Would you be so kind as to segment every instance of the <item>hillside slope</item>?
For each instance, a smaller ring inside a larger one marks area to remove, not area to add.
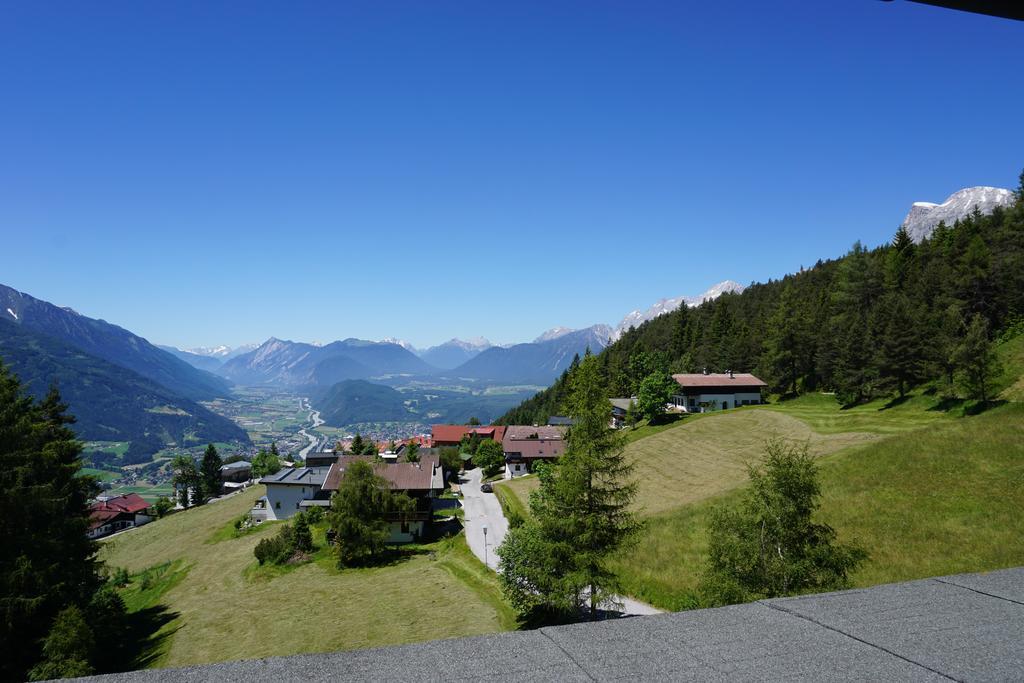
[[[954,573],[991,570],[1024,564],[1024,486],[1024,404],[1012,403],[974,417],[938,420],[926,428],[917,428],[839,451],[820,460],[823,496],[821,518],[838,529],[841,539],[860,543],[871,554],[868,562],[852,577],[855,587]],[[696,592],[707,549],[706,529],[710,510],[716,505],[732,504],[738,499],[740,488],[733,488],[649,517],[638,546],[612,563],[627,593],[667,609],[691,608],[699,603]]]
[[[222,378],[196,368],[129,331],[101,320],[92,319],[66,308],[61,308],[0,284],[0,318],[17,325],[27,330],[58,339],[91,355],[130,370],[157,383],[179,395],[194,400],[206,400],[229,394],[229,384]]]
[[[246,432],[230,421],[136,373],[88,354],[62,341],[29,331],[6,320],[0,319],[0,358],[21,380],[29,393],[37,397],[44,395],[52,382],[56,383],[64,400],[70,405],[69,412],[78,418],[74,428],[80,438],[88,440],[113,441],[130,440],[129,455],[134,458],[151,454],[168,444],[191,445],[204,442],[225,441],[250,442]]]
[[[257,571],[253,551],[257,543],[280,530],[280,524],[267,524],[251,534],[236,538],[231,535],[233,521],[248,511],[265,489],[260,485],[228,499],[171,516],[102,542],[100,558],[112,567],[123,567],[134,573],[167,562],[187,567],[187,575],[161,598],[162,607],[172,619],[161,632],[156,659],[149,665],[164,667],[389,645],[494,632],[514,627],[506,604],[501,600],[496,578],[469,552],[461,538],[431,544],[402,556],[397,562],[376,568],[338,570],[329,552],[323,550],[312,563],[277,571]],[[315,530],[314,540],[323,546],[323,529]]]

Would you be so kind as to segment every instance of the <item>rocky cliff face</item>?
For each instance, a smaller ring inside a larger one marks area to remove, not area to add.
[[[1007,207],[1015,201],[1014,193],[1007,189],[982,186],[961,189],[939,204],[924,202],[914,202],[902,225],[914,242],[918,243],[929,237],[937,225],[941,222],[950,225],[973,212],[976,207],[983,214],[991,213],[997,206]]]

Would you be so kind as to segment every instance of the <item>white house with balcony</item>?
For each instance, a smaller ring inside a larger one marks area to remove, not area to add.
[[[679,391],[671,398],[671,404],[678,409],[687,412],[707,412],[763,403],[762,391],[768,384],[749,373],[730,373],[717,373],[677,374],[672,376],[679,386]]]
[[[329,504],[329,498],[324,495],[322,488],[331,467],[315,467],[283,468],[274,474],[263,477],[259,482],[266,486],[266,494],[257,501],[250,514],[251,518],[258,523],[265,521],[287,519],[303,509],[321,502],[325,505]]]

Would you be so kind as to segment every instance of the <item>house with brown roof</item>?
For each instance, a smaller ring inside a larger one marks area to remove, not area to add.
[[[501,442],[504,436],[506,427],[502,426],[484,425],[480,426],[464,425],[447,425],[440,424],[431,426],[431,445],[436,448],[449,447],[458,447],[464,437],[475,435],[482,439],[490,439]]]
[[[564,453],[566,445],[565,436],[568,428],[561,426],[548,425],[540,426],[515,426],[511,425],[506,428],[502,444],[505,457],[505,466],[504,479],[510,479],[531,473],[537,462],[554,461]]]
[[[100,497],[89,507],[90,523],[86,535],[91,539],[97,539],[127,529],[148,523],[153,518],[148,513],[150,505],[136,493],[130,493],[124,496],[110,497]]]
[[[402,462],[380,463],[371,456],[341,456],[331,467],[322,488],[323,494],[327,501],[340,486],[346,469],[358,460],[373,464],[375,474],[386,480],[392,493],[405,493],[415,502],[414,510],[400,513],[389,513],[386,518],[390,522],[391,532],[388,543],[409,543],[424,537],[433,519],[433,500],[443,492],[445,485],[444,471],[437,454],[424,454],[417,463]]]
[[[749,373],[730,373],[715,373],[677,374],[672,376],[679,386],[679,391],[671,399],[671,405],[685,412],[707,412],[763,403],[762,391],[768,384]]]

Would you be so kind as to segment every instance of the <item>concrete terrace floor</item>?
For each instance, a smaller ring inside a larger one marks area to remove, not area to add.
[[[1024,679],[1024,567],[987,573],[959,575],[832,593],[767,601],[728,607],[597,622],[385,648],[265,659],[172,669],[140,671],[87,679],[108,681],[401,680],[589,680],[640,679],[712,681],[821,680],[1006,681]]]

